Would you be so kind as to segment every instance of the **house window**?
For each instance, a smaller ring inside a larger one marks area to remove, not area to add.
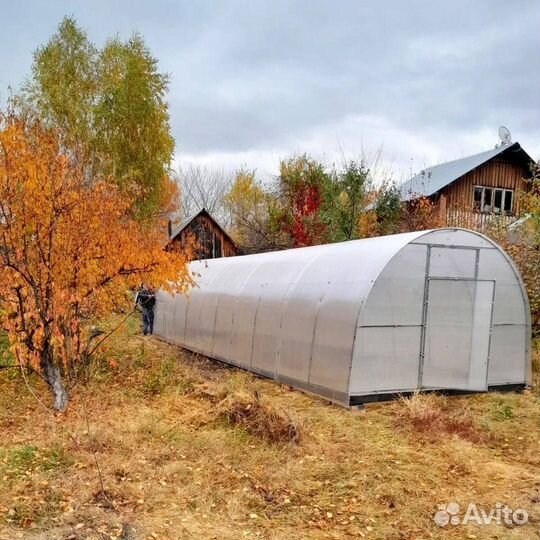
[[[512,214],[513,208],[513,190],[508,189],[484,187],[485,186],[474,186],[473,206],[474,210],[484,213],[507,214]]]
[[[513,191],[511,190],[505,190],[505,195],[503,205],[503,212],[506,214],[512,214],[513,212]]]

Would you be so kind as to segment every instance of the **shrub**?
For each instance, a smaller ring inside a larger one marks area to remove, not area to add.
[[[299,443],[301,438],[302,430],[300,423],[284,411],[271,406],[261,400],[258,393],[251,394],[240,392],[228,394],[218,405],[218,416],[224,419],[232,425],[238,426],[244,429],[250,434],[272,443]]]

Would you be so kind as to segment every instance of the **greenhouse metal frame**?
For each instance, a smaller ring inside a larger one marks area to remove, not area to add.
[[[423,390],[431,390],[461,393],[523,388],[531,383],[530,335],[531,325],[528,301],[521,277],[507,255],[493,241],[476,232],[454,228],[424,231],[274,252],[192,262],[190,266],[197,284],[186,297],[160,291],[157,296],[154,331],[160,338],[190,350],[349,406]]]

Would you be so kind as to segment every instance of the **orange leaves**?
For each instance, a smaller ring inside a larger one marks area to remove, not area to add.
[[[377,215],[375,211],[367,211],[369,212],[364,212],[359,215],[357,225],[357,233],[359,238],[368,238],[375,237],[379,235],[379,228],[377,219]]]
[[[89,171],[78,164],[73,156],[64,155],[55,134],[36,123],[26,124],[20,119],[3,117],[0,121],[0,293],[2,300],[2,321],[23,362],[39,365],[35,358],[51,357],[56,365],[67,366],[83,358],[87,336],[87,321],[107,315],[113,310],[129,306],[133,300],[127,289],[139,286],[142,281],[155,286],[165,285],[183,293],[191,284],[186,255],[178,251],[167,252],[163,249],[165,237],[163,224],[141,224],[132,218],[132,201],[109,183],[90,177]],[[173,187],[166,198],[173,197]]]
[[[404,204],[402,213],[403,229],[406,231],[418,231],[442,227],[445,225],[444,220],[445,216],[440,214],[440,210],[437,204],[427,197],[419,197]]]

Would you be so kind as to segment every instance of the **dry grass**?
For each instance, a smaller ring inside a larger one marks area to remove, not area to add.
[[[251,394],[243,393],[230,394],[219,403],[218,410],[219,415],[228,421],[231,425],[241,427],[251,434],[261,439],[274,443],[299,443],[301,436],[301,427],[299,421],[293,419],[283,409],[274,407],[270,404],[263,401],[257,392]]]
[[[538,389],[522,394],[495,394],[458,398],[419,396],[389,404],[369,406],[365,414],[358,415],[303,394],[138,335],[132,322],[94,367],[89,387],[76,389],[67,414],[58,417],[41,409],[12,370],[0,370],[0,539],[64,540],[147,539],[317,539],[364,538],[401,540],[417,538],[529,539],[538,537],[540,489],[540,413]],[[439,504],[452,501],[465,507],[471,501],[488,510],[500,502],[529,510],[531,524],[512,528],[498,525],[438,528],[431,519]],[[45,388],[32,378],[33,389],[44,399],[48,398]],[[100,465],[106,494],[101,489],[95,458]],[[88,434],[83,402],[89,414],[90,430]]]
[[[450,435],[456,435],[465,440],[477,443],[488,440],[488,433],[479,426],[473,413],[470,408],[462,406],[454,407],[454,400],[431,393],[426,394],[416,394],[412,397],[400,399],[398,409],[395,416],[395,423],[396,427],[420,437],[432,440],[439,440],[443,437]]]

